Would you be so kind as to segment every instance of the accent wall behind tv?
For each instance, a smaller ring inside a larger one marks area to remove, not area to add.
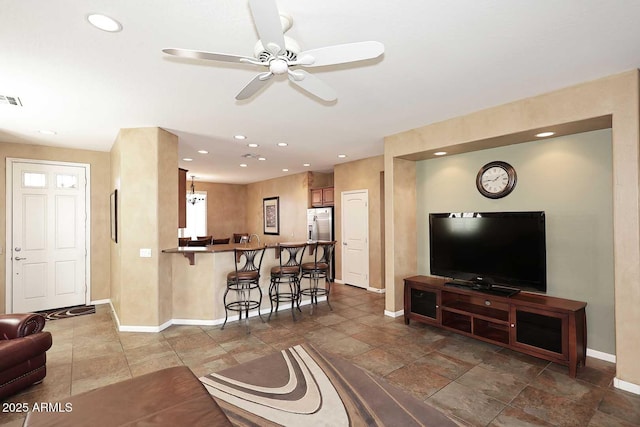
[[[416,164],[418,239],[418,273],[429,275],[428,214],[438,212],[511,211],[546,211],[547,264],[547,295],[588,302],[587,312],[588,348],[615,355],[613,240],[612,158],[611,129],[560,137],[543,139],[504,147],[421,161]],[[485,164],[495,159],[510,163],[516,169],[518,180],[514,191],[503,199],[487,199],[476,190],[475,179],[478,170]]]

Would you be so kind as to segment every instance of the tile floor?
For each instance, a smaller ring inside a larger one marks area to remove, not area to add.
[[[7,400],[16,402],[50,402],[105,385],[171,366],[188,365],[198,377],[299,343],[308,342],[349,359],[443,411],[463,425],[484,426],[640,426],[640,397],[611,387],[616,365],[594,359],[588,359],[586,368],[579,370],[577,379],[570,378],[566,367],[541,360],[415,322],[406,327],[402,318],[395,319],[384,316],[384,296],[346,285],[334,284],[332,296],[333,312],[322,301],[312,315],[307,305],[296,323],[292,322],[290,310],[282,311],[263,324],[258,318],[250,318],[250,334],[246,333],[244,322],[231,322],[222,332],[219,326],[173,326],[160,333],[129,333],[117,331],[108,305],[97,306],[97,314],[48,322],[45,328],[53,334],[53,347],[47,354],[48,375],[44,381]],[[19,414],[0,413],[0,425],[20,425],[23,417]]]

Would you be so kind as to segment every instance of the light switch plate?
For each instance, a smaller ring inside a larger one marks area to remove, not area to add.
[[[152,252],[150,248],[141,248],[140,251],[140,257],[150,258],[152,256]]]

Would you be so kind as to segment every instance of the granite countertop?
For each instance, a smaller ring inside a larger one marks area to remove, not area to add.
[[[163,253],[211,253],[232,252],[235,248],[246,249],[255,249],[263,247],[268,248],[277,246],[275,245],[268,245],[260,246],[256,244],[233,243],[229,244],[223,244],[209,245],[205,247],[190,246],[165,249],[162,250]]]
[[[209,245],[205,247],[188,246],[184,247],[171,248],[162,250],[163,253],[172,253],[181,254],[189,259],[189,265],[195,265],[195,254],[199,253],[206,254],[211,254],[229,252],[233,252],[235,248],[242,249],[277,248],[278,245],[293,244],[303,244],[312,245],[319,242],[312,241],[314,242],[306,241],[308,242],[284,242],[265,244],[264,245],[239,243],[225,244]],[[311,246],[309,253],[312,256],[315,248]],[[279,259],[280,252],[276,250],[275,257]]]
[[[243,243],[217,244],[204,247],[189,246],[166,249],[161,250],[164,253],[209,253],[232,252],[235,248],[244,249],[272,248],[276,248],[278,245],[291,244],[314,244],[317,242],[308,242],[287,242],[271,243],[262,245],[258,245],[254,243],[245,244]]]

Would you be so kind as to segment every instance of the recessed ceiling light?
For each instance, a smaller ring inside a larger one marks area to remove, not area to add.
[[[310,163],[304,163],[303,166],[305,167],[309,167],[310,165]]]
[[[194,160],[191,158],[184,158],[181,160],[188,162],[190,162]]]
[[[341,158],[345,158],[348,156],[345,154],[340,154],[336,157]]]
[[[290,170],[286,168],[283,168],[282,170],[283,172],[287,172]]]
[[[52,130],[39,130],[39,133],[45,135],[56,135],[56,132]]]
[[[245,140],[247,137],[243,135],[234,135],[234,138],[237,140]]]
[[[92,25],[101,30],[109,32],[117,32],[121,31],[123,27],[119,22],[112,18],[105,15],[99,14],[91,14],[87,16],[87,19]]]
[[[259,144],[255,143],[250,143],[246,145],[249,147],[254,148],[260,147],[259,146]]]
[[[259,159],[257,160],[261,161],[265,161],[268,160],[264,157],[261,156],[257,158]]]
[[[198,153],[203,154],[207,154],[210,153],[206,150],[198,150]]]
[[[285,147],[289,145],[285,142],[280,142],[276,144],[280,147]]]
[[[243,163],[242,163],[238,166],[243,167],[247,167],[247,164]]]
[[[550,132],[550,131],[548,132],[542,132],[535,135],[537,137],[546,137],[551,136],[555,134],[555,132]]]
[[[435,152],[434,155],[437,156],[442,156],[447,154],[447,152],[443,151],[438,151],[440,152]]]

